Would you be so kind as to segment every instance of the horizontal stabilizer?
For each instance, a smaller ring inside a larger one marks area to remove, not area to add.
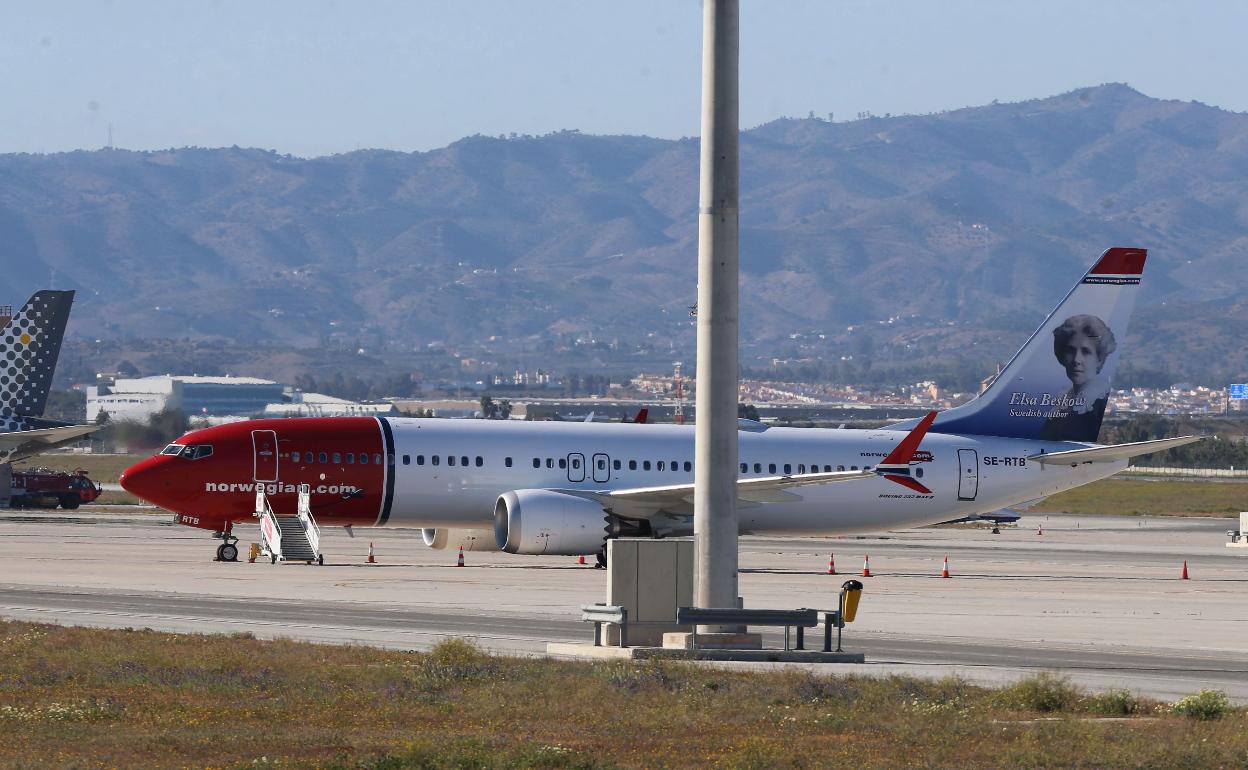
[[[1045,464],[1064,464],[1075,465],[1084,463],[1115,462],[1196,442],[1204,438],[1203,436],[1185,436],[1179,437],[1128,443],[1118,445],[1095,447],[1032,455],[1029,459]]]
[[[49,450],[53,448],[78,441],[99,429],[103,426],[89,425],[73,425],[4,432],[0,433],[0,462],[14,462]]]

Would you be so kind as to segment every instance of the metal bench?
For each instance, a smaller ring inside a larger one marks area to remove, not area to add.
[[[760,626],[784,627],[785,634],[784,650],[790,650],[790,630],[796,627],[796,649],[800,650],[804,649],[804,628],[818,626],[818,610],[806,608],[791,610],[716,608],[679,607],[677,611],[677,625],[691,625],[693,629],[693,646],[697,647],[697,625]]]
[[[620,628],[619,647],[623,648],[627,647],[627,636],[628,614],[626,607],[601,604],[592,604],[590,605],[582,605],[582,621],[594,623],[595,628],[594,637],[594,646],[602,646],[602,624],[615,624]]]

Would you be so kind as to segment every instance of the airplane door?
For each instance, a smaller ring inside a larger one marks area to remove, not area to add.
[[[254,466],[253,478],[257,482],[276,482],[278,478],[278,470],[277,441],[276,432],[272,430],[252,430]]]
[[[978,460],[976,450],[968,449],[959,449],[958,454],[960,470],[958,492],[958,500],[974,500],[977,494],[978,482]]]
[[[595,453],[592,458],[592,477],[595,482],[606,482],[610,481],[610,460],[607,454],[601,453]]]
[[[586,479],[585,460],[584,455],[580,453],[570,453],[567,459],[567,468],[568,480],[572,482],[582,482]]]

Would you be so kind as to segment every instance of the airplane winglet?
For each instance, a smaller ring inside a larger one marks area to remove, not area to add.
[[[919,445],[936,418],[938,412],[932,411],[927,414],[897,445],[882,462],[875,467],[877,473],[892,481],[922,494],[932,494],[930,489],[911,477],[910,464]]]

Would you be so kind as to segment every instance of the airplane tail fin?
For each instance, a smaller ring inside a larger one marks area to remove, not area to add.
[[[1096,442],[1114,373],[1138,291],[1147,251],[1139,248],[1111,248],[1106,250],[988,387],[972,401],[939,414],[932,428],[933,432],[1081,442]]]
[[[35,293],[0,331],[0,416],[39,417],[44,412],[74,295],[74,291],[41,290]]]

